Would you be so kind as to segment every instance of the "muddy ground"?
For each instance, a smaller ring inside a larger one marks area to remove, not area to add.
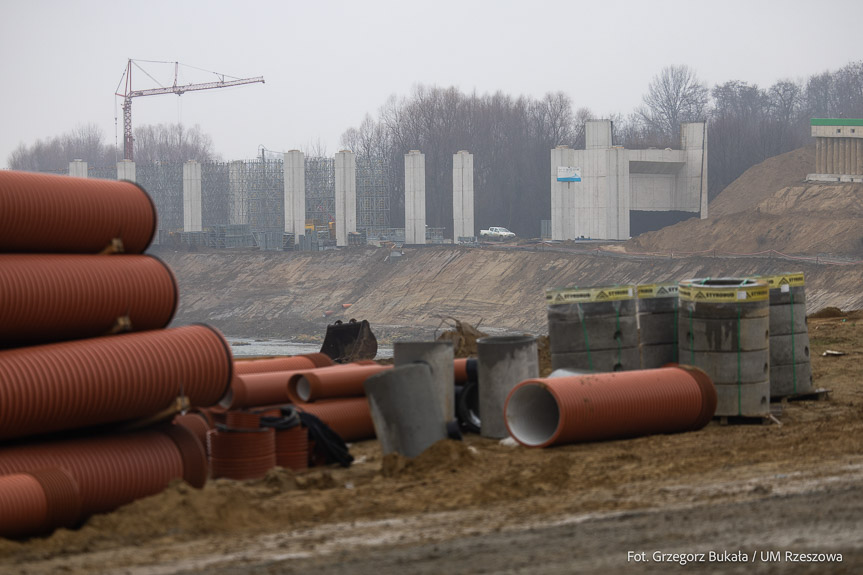
[[[105,515],[93,517],[78,531],[61,530],[50,537],[22,542],[0,540],[0,572],[5,574],[92,573],[166,574],[171,573],[494,573],[743,572],[863,573],[863,414],[863,312],[809,319],[815,386],[831,390],[829,400],[784,402],[778,424],[710,425],[696,432],[539,449],[512,446],[470,435],[463,442],[443,441],[412,461],[395,456],[382,457],[376,440],[352,445],[356,462],[351,468],[320,468],[298,473],[275,469],[263,480],[246,483],[215,479],[199,492],[179,482],[160,494]],[[703,562],[668,562],[656,553],[705,553]],[[730,562],[731,554],[746,553],[747,563]],[[826,553],[841,553],[842,562],[826,562]],[[828,348],[848,355],[822,357]],[[646,561],[635,562],[630,554],[646,553]],[[710,562],[710,551],[728,560]]]

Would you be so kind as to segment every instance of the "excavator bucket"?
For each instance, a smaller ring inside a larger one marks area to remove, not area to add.
[[[320,351],[338,363],[348,363],[354,361],[366,359],[374,359],[377,353],[377,340],[372,332],[368,321],[364,320],[357,322],[354,318],[345,323],[339,320],[327,327],[325,338]]]

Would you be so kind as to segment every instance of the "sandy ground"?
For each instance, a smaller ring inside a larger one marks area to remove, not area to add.
[[[395,456],[382,457],[377,441],[357,443],[350,449],[357,459],[352,468],[318,468],[300,473],[278,470],[257,482],[211,481],[200,492],[178,482],[161,494],[89,520],[82,528],[24,542],[0,541],[0,572],[5,574],[92,573],[164,574],[173,573],[529,573],[694,572],[863,572],[863,414],[863,328],[862,313],[810,320],[809,325],[816,387],[831,389],[829,400],[784,402],[778,424],[710,425],[696,432],[532,450],[470,435],[463,442],[443,441],[412,461]],[[705,559],[684,564],[653,559],[654,553],[705,553]],[[710,552],[747,553],[748,562],[708,562]],[[785,553],[842,553],[842,562],[825,563],[822,557],[786,558]],[[778,551],[781,555],[763,561],[752,553]],[[848,352],[843,356],[821,357],[826,349]],[[628,553],[646,553],[647,561],[635,562]]]

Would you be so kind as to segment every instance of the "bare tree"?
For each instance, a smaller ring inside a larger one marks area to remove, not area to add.
[[[643,104],[637,111],[643,122],[667,138],[672,143],[679,133],[680,124],[685,122],[705,120],[709,99],[709,91],[706,85],[698,79],[694,70],[685,65],[665,67],[651,82],[647,93],[643,98]]]
[[[217,160],[211,137],[203,132],[198,125],[191,128],[186,128],[181,124],[139,125],[135,130],[135,148],[136,162],[140,164],[152,164],[158,162],[169,164],[180,164],[190,160],[195,160],[202,163]]]
[[[71,131],[50,139],[36,141],[32,146],[20,145],[13,151],[9,158],[8,163],[11,169],[29,171],[64,172],[68,170],[69,164],[72,160],[78,159],[86,161],[90,166],[106,166],[112,164],[115,156],[114,147],[105,145],[101,129],[96,124],[86,124],[77,127]]]

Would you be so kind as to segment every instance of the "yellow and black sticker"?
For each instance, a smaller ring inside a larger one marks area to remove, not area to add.
[[[635,292],[635,286],[631,285],[624,285],[620,286],[599,287],[591,288],[574,288],[550,289],[546,290],[546,301],[548,305],[618,301],[633,299]]]
[[[653,298],[676,297],[678,296],[678,283],[673,283],[646,284],[637,286],[638,298],[642,299]]]
[[[759,276],[758,279],[767,283],[770,289],[780,289],[784,291],[791,287],[797,287],[805,285],[803,272],[795,272],[769,276]]]
[[[697,285],[687,282],[681,282],[679,289],[679,296],[681,300],[705,303],[755,302],[769,300],[769,289],[764,281],[750,281],[737,286],[721,286]]]

